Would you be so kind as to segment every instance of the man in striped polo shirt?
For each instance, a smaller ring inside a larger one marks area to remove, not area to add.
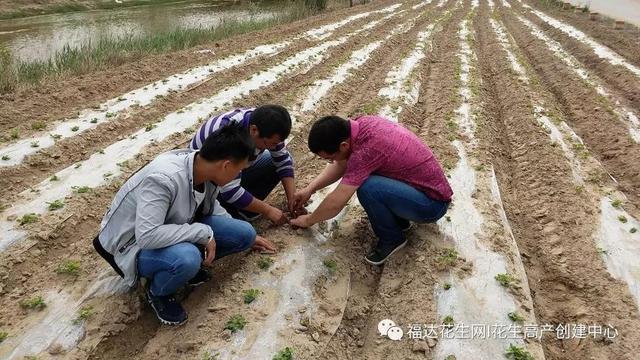
[[[248,167],[242,171],[238,177],[223,187],[218,198],[221,204],[233,217],[251,221],[256,219],[262,215],[277,225],[281,225],[289,221],[283,211],[263,201],[280,181],[283,185],[288,202],[288,209],[293,213],[293,198],[295,194],[294,170],[292,157],[286,149],[284,141],[289,136],[291,129],[291,119],[289,113],[284,107],[277,105],[265,105],[257,108],[249,108],[237,109],[212,117],[202,124],[190,144],[191,149],[196,150],[200,148],[208,136],[219,128],[231,123],[237,123],[248,130],[256,146],[254,156],[250,159]]]

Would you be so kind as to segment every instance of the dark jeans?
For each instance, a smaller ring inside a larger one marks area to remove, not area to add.
[[[256,198],[260,200],[264,200],[281,180],[277,173],[275,165],[273,163],[271,155],[269,151],[264,151],[257,159],[253,165],[242,171],[241,180],[241,186]],[[233,205],[223,201],[219,198],[220,204],[224,207],[231,216],[238,219],[243,219],[246,217],[251,217],[257,214],[239,209]],[[245,217],[240,216],[239,212],[243,213]]]
[[[151,282],[151,294],[158,296],[163,296],[172,294],[196,275],[200,268],[203,260],[203,254],[199,246],[189,242],[183,242],[168,247],[156,249],[143,249],[138,255],[138,274],[142,277],[148,278]],[[199,221],[212,227],[216,243],[216,260],[228,255],[248,249],[255,243],[256,233],[253,227],[247,222],[223,216],[208,216]]]
[[[421,223],[435,222],[445,214],[449,206],[449,202],[434,200],[421,191],[404,182],[377,175],[371,175],[357,190],[358,199],[366,212],[375,234],[379,237],[378,247],[383,249],[393,247],[405,241],[402,229],[408,226],[410,221]]]

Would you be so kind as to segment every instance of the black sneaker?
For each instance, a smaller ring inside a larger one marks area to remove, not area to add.
[[[181,304],[177,301],[173,295],[159,296],[152,295],[149,288],[147,286],[146,292],[147,298],[157,317],[163,324],[175,326],[184,324],[188,318],[187,314]]]
[[[388,258],[396,252],[401,249],[407,244],[407,239],[405,241],[399,244],[394,247],[390,247],[387,249],[383,249],[379,247],[374,248],[365,258],[365,261],[372,265],[381,265],[386,262]]]
[[[191,279],[188,281],[187,285],[190,287],[194,288],[198,286],[203,284],[211,279],[211,277],[209,273],[204,269],[200,269],[196,275]]]

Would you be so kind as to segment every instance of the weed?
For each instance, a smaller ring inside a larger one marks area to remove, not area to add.
[[[272,265],[273,263],[273,259],[269,257],[265,256],[263,256],[259,258],[257,264],[260,269],[265,270],[269,269]]]
[[[99,150],[98,151],[99,154],[104,154],[104,152],[105,154],[104,149],[101,149]]]
[[[224,328],[225,330],[229,330],[233,333],[243,329],[247,323],[247,322],[243,315],[237,314],[231,317],[226,323]]]
[[[243,292],[243,296],[244,302],[245,304],[249,304],[253,302],[258,296],[260,294],[260,290],[256,289],[248,289]]]
[[[32,124],[32,129],[35,130],[42,130],[46,128],[46,125],[42,122],[36,122]]]
[[[597,249],[598,253],[603,254],[608,254],[608,250],[607,250],[604,248],[600,246],[598,246]]]
[[[443,319],[442,323],[445,327],[449,328],[453,327],[454,323],[454,319],[453,319],[452,315],[446,315]]]
[[[88,186],[72,186],[72,190],[76,193],[87,193],[91,191],[91,188]]]
[[[628,219],[623,215],[619,215],[618,218],[619,221],[623,223],[627,223],[628,221]]]
[[[85,306],[80,309],[80,310],[77,316],[73,321],[73,325],[77,325],[91,317],[94,313],[95,312],[92,306]]]
[[[67,260],[57,266],[56,271],[56,273],[61,274],[76,276],[80,275],[79,274],[80,266],[80,262],[75,260]]]
[[[60,209],[64,207],[64,202],[61,200],[56,200],[52,202],[47,202],[49,211],[54,211]]]
[[[506,357],[510,359],[517,360],[534,360],[534,357],[528,352],[523,348],[510,344],[510,345],[505,354]]]
[[[445,216],[445,220],[448,222],[451,222],[451,220],[450,216],[446,215],[448,216]]]
[[[278,353],[271,359],[276,360],[292,360],[293,358],[293,349],[289,347],[286,347],[282,350],[278,351]]]
[[[28,309],[35,309],[40,310],[47,306],[46,305],[43,298],[41,296],[37,296],[30,299],[27,299],[20,301],[19,305],[23,308]]]
[[[525,319],[523,316],[516,312],[509,312],[508,315],[509,319],[515,322],[519,323],[523,323]]]
[[[504,287],[508,287],[512,284],[518,281],[516,278],[511,275],[507,273],[502,273],[504,274],[498,274],[495,276],[495,280],[497,280],[500,284],[500,285]]]
[[[128,160],[125,160],[116,164],[119,167],[127,167],[128,165]]]
[[[38,219],[38,215],[34,213],[28,213],[30,214],[26,214],[19,218],[18,219],[19,224],[22,225],[33,223],[37,221]]]
[[[335,260],[331,259],[325,259],[323,262],[323,264],[328,270],[330,274],[334,274],[337,270],[337,263]]]

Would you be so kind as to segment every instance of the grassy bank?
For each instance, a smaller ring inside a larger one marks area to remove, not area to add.
[[[200,44],[223,39],[236,35],[259,30],[305,18],[322,10],[324,4],[316,5],[315,0],[309,5],[310,0],[304,0],[293,3],[287,3],[287,10],[283,13],[269,19],[244,21],[232,20],[223,21],[221,25],[211,28],[189,29],[179,29],[166,32],[119,39],[104,38],[77,48],[66,47],[47,61],[40,61],[30,62],[20,61],[14,62],[9,51],[0,44],[0,93],[12,92],[16,87],[34,84],[45,78],[71,74],[79,74],[86,73],[111,66],[115,66],[142,58],[146,55],[174,51],[189,48]]]

